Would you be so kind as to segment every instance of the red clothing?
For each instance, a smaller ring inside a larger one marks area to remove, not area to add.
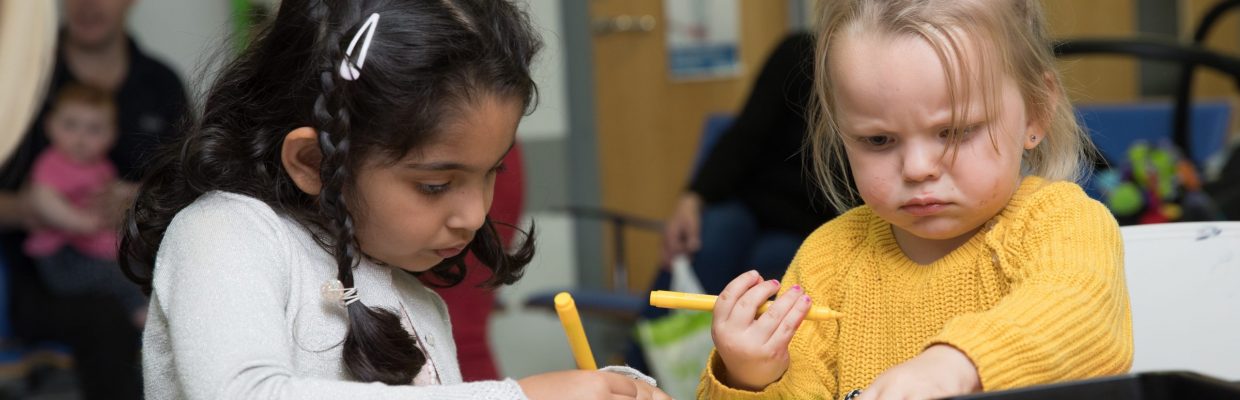
[[[489,316],[494,308],[495,294],[493,290],[479,288],[478,285],[491,276],[491,271],[483,266],[472,255],[467,258],[467,276],[463,282],[451,288],[435,288],[448,307],[462,375],[464,382],[499,379],[499,373],[490,348],[488,338],[488,326]],[[490,217],[493,221],[517,225],[522,214],[524,198],[523,184],[524,180],[520,148],[519,144],[514,146],[503,162],[507,169],[497,176]],[[497,224],[497,229],[505,243],[511,244],[515,233],[513,229]]]
[[[47,186],[68,200],[72,206],[78,209],[90,208],[92,199],[106,190],[117,178],[116,169],[107,158],[101,158],[97,161],[89,163],[80,163],[72,159],[54,147],[48,147],[36,160],[33,166],[31,178],[34,184]],[[47,228],[32,231],[24,244],[25,253],[32,257],[45,257],[68,245],[85,255],[95,258],[107,260],[116,260],[118,237],[116,230],[104,229],[90,234],[78,235]]]

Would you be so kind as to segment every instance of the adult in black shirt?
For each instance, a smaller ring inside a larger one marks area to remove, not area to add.
[[[794,33],[785,38],[772,53],[759,73],[743,109],[710,151],[681,198],[664,231],[664,264],[677,255],[690,255],[694,272],[706,293],[717,294],[735,277],[751,269],[757,270],[766,280],[782,277],[801,243],[812,231],[838,214],[820,195],[812,177],[810,160],[802,149],[808,130],[806,112],[812,91],[814,37],[807,33]],[[650,372],[639,344],[632,340],[625,351],[625,361],[634,368]],[[651,290],[669,289],[671,276],[665,269],[656,276]],[[641,314],[642,319],[653,319],[668,314],[664,308],[646,307]]]
[[[49,143],[41,127],[47,108],[46,103],[39,118],[0,171],[0,223],[4,224],[0,238],[0,251],[8,268],[12,323],[19,337],[29,342],[58,341],[70,346],[82,394],[87,399],[142,399],[141,367],[138,360],[141,333],[116,299],[100,296],[53,296],[46,287],[21,249],[30,223],[23,191],[33,160]],[[66,24],[60,35],[54,72],[47,93],[56,93],[64,83],[74,81],[113,91],[117,105],[119,136],[109,155],[123,181],[101,199],[115,215],[113,219],[119,223],[124,207],[132,201],[144,162],[158,144],[171,140],[176,134],[176,127],[186,108],[186,94],[180,80],[170,68],[145,54],[123,29],[131,0],[86,1],[66,0],[63,8]]]
[[[712,149],[679,202],[664,231],[665,261],[678,254],[691,254],[696,274],[707,293],[718,293],[732,279],[750,269],[757,269],[764,278],[778,278],[782,276],[801,242],[815,229],[838,214],[822,198],[813,181],[808,156],[802,149],[808,130],[806,112],[812,91],[814,39],[808,32],[787,36],[771,54],[759,74],[743,109]]]

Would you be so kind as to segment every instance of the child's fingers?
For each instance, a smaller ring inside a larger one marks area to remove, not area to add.
[[[609,373],[603,373],[604,378],[608,387],[612,399],[641,400],[652,400],[671,399],[664,392],[655,387],[629,377],[617,374]]]
[[[737,301],[754,285],[762,282],[760,275],[755,271],[752,270],[741,275],[734,279],[722,290],[717,299],[714,308],[714,323],[721,324],[728,319]]]
[[[754,324],[754,332],[760,337],[768,339],[784,319],[788,312],[793,309],[797,302],[803,295],[803,291],[798,284],[777,297],[773,303],[762,315],[758,317]]]
[[[868,387],[862,390],[861,394],[857,396],[854,400],[875,400],[888,398],[884,396],[884,387],[881,382],[874,382],[879,384],[877,385],[872,384]],[[885,393],[889,396],[892,393]]]
[[[877,395],[877,391],[872,389],[865,389],[867,390],[862,390],[861,394],[854,398],[853,400],[874,400],[878,399]]]
[[[614,396],[619,396],[630,399],[635,398],[639,393],[639,389],[635,380],[629,377],[614,373],[606,372],[599,372],[607,386],[609,393]]]
[[[649,392],[645,391],[643,391],[639,389],[635,395],[633,397],[634,400],[651,400],[651,396]]]
[[[774,280],[769,280],[757,284],[752,287],[738,299],[727,319],[736,326],[748,326],[753,324],[757,311],[758,307],[765,303],[768,299],[778,291],[779,287],[778,281]]]
[[[812,306],[810,298],[804,294],[802,290],[798,290],[794,295],[791,290],[782,296],[780,300],[791,300],[787,310],[769,337],[767,345],[771,347],[783,348],[787,348],[795,332],[807,315]]]

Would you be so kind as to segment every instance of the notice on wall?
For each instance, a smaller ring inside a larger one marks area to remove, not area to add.
[[[727,78],[737,76],[741,71],[739,52],[740,41],[739,5],[737,0],[664,0],[665,20],[667,24],[666,36],[670,77],[674,80],[697,80]]]

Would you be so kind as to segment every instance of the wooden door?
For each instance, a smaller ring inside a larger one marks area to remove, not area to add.
[[[1061,60],[1060,67],[1068,95],[1075,103],[1130,102],[1139,99],[1138,59],[1127,56],[1111,56],[1089,55]],[[1052,38],[1060,39],[1081,38],[1131,38],[1136,32],[1136,19],[1135,0],[1043,0],[1047,21]]]
[[[616,17],[628,16],[631,23],[640,24],[645,19],[648,30],[637,29],[615,32],[595,32],[592,41],[596,103],[598,155],[602,204],[605,208],[661,220],[669,215],[684,187],[705,117],[709,112],[738,112],[762,63],[789,28],[787,0],[739,0],[741,74],[737,77],[689,82],[669,79],[662,0],[589,0],[591,21],[615,21]],[[657,267],[661,236],[656,232],[643,232],[630,229],[625,238],[630,290],[641,290],[647,286]],[[610,256],[610,232],[604,232],[606,251]]]

